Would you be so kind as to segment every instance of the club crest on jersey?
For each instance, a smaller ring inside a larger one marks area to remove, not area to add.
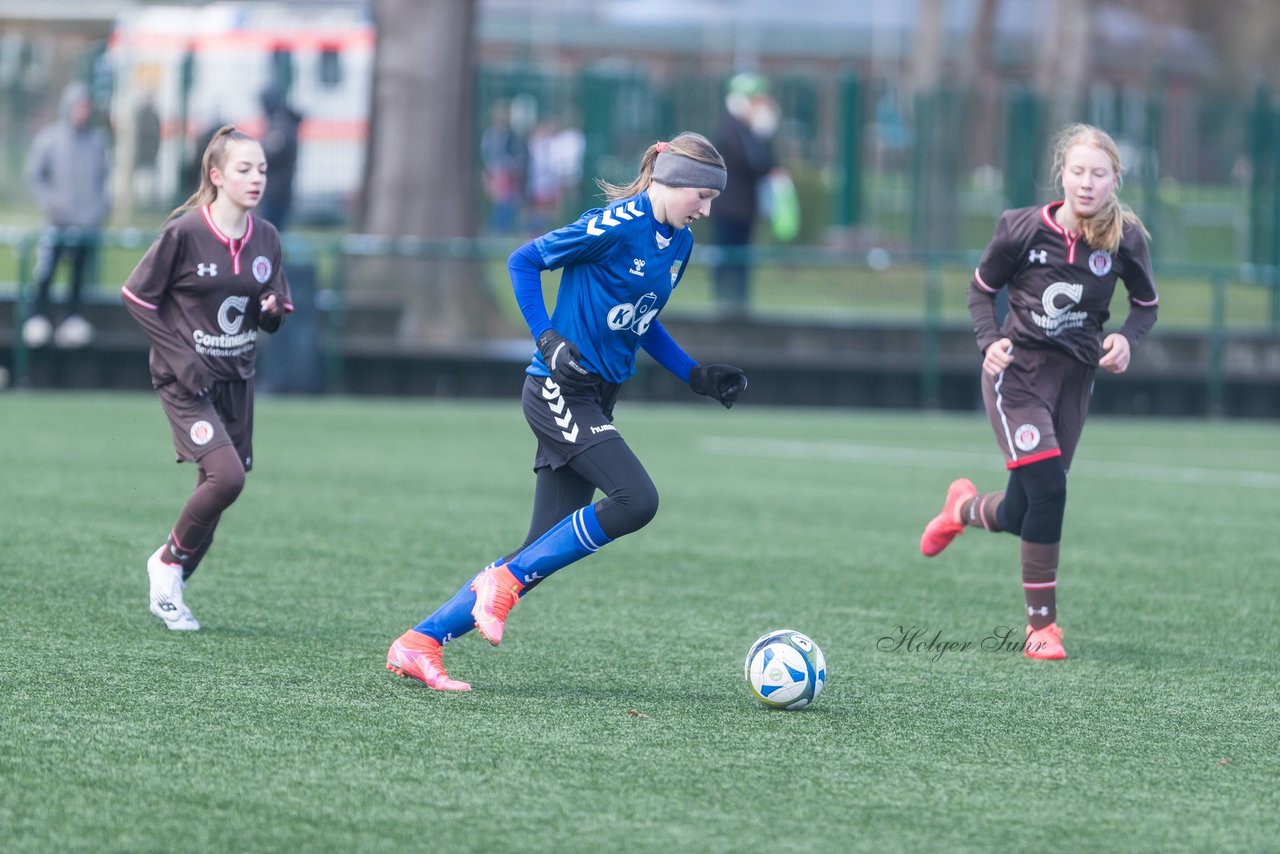
[[[1024,424],[1017,428],[1014,433],[1014,441],[1015,445],[1019,450],[1026,451],[1032,450],[1039,445],[1041,438],[1040,432],[1036,426],[1032,424]]]
[[[197,273],[198,277],[202,277],[206,276],[215,277],[217,276],[217,263],[197,263]]]
[[[213,439],[215,431],[211,423],[205,420],[201,420],[193,424],[190,429],[190,438],[196,445],[201,446],[208,444]]]
[[[259,284],[264,284],[271,278],[272,270],[272,265],[270,260],[264,256],[260,255],[253,259],[251,270],[256,280]]]
[[[671,283],[673,288],[675,287],[679,278],[682,267],[682,261],[677,261],[672,264],[670,269]]]
[[[1095,276],[1100,277],[1107,275],[1112,270],[1112,258],[1110,254],[1104,250],[1095,250],[1090,256],[1088,260],[1089,269],[1093,272]]]

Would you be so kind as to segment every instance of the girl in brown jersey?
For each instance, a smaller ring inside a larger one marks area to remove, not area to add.
[[[125,305],[151,341],[150,364],[152,380],[171,425],[178,460],[197,463],[197,483],[164,544],[147,560],[151,612],[173,630],[197,630],[200,626],[183,600],[183,587],[210,547],[220,516],[240,494],[252,464],[253,383],[258,331],[274,332],[292,307],[281,263],[280,239],[273,226],[249,213],[261,199],[268,168],[259,142],[228,125],[216,132],[204,151],[199,189],[173,213],[122,289]]]
[[[971,481],[961,478],[950,485],[942,511],[926,527],[920,543],[924,556],[936,556],[968,525],[1019,535],[1023,586],[1028,618],[1025,656],[1040,659],[1064,659],[1066,655],[1056,617],[1056,587],[1068,470],[1086,418],[1096,368],[1118,375],[1128,368],[1131,350],[1155,323],[1158,298],[1151,272],[1146,230],[1136,215],[1117,200],[1122,168],[1117,147],[1110,136],[1096,127],[1078,124],[1063,129],[1054,147],[1054,176],[1064,191],[1062,202],[1004,212],[970,283],[969,305],[983,362],[983,399],[1010,475],[1005,491],[980,495]],[[1121,330],[1103,335],[1116,282],[1122,281],[1129,294],[1130,310]],[[1007,286],[1011,306],[1002,326],[997,330],[994,295]]]

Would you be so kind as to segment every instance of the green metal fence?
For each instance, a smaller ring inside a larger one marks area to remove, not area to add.
[[[969,278],[978,256],[976,252],[865,251],[761,246],[747,254],[753,268],[753,297],[749,320],[758,331],[781,324],[868,331],[902,329],[905,349],[884,354],[917,368],[922,401],[936,402],[948,368],[958,357],[953,346],[957,338],[969,340],[962,353],[972,356],[966,297]],[[350,351],[375,338],[379,347],[414,350],[413,342],[394,342],[395,297],[388,293],[353,288],[345,275],[350,262],[361,257],[474,260],[482,278],[487,278],[515,338],[521,337],[522,319],[506,281],[505,260],[515,244],[510,240],[439,241],[352,234],[340,236],[286,236],[286,267],[309,291],[292,322],[311,324],[315,351],[300,356],[318,362],[321,378],[315,391],[343,389],[344,365]],[[1161,317],[1152,340],[1173,335],[1204,341],[1204,359],[1183,366],[1188,375],[1201,376],[1211,408],[1220,403],[1230,368],[1223,360],[1229,346],[1242,340],[1280,342],[1280,270],[1272,266],[1238,265],[1230,267],[1163,263],[1156,270],[1162,298]],[[21,386],[29,380],[29,355],[18,333],[33,304],[30,275],[38,231],[10,227],[0,231],[0,302],[12,305],[10,328],[0,328],[0,355],[8,345],[11,380]],[[118,288],[150,242],[149,231],[108,231],[101,244],[102,282],[87,294],[107,329],[138,342],[138,333],[119,306]],[[721,316],[712,294],[708,246],[695,251],[694,260],[664,316],[716,323]],[[1118,287],[1111,325],[1118,326],[1126,309],[1123,289]],[[371,327],[370,305],[381,307],[383,327]],[[549,302],[555,283],[547,278]]]

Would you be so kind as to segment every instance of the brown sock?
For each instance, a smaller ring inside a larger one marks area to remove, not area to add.
[[[998,509],[1004,498],[1004,491],[982,494],[961,504],[960,511],[962,525],[981,528],[997,533],[1002,530],[999,526],[997,519]]]
[[[1028,622],[1034,631],[1056,622],[1056,581],[1060,547],[1058,543],[1048,544],[1031,543],[1022,539],[1020,546],[1024,594],[1027,606]]]
[[[245,482],[245,469],[234,446],[226,445],[210,451],[200,460],[196,488],[188,499],[170,534],[166,560],[186,566],[194,559],[197,564],[206,550],[222,514],[236,499],[242,490]]]

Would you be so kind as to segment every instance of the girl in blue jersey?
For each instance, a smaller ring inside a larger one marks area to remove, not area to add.
[[[501,642],[506,618],[519,599],[547,576],[648,523],[657,512],[658,492],[645,470],[611,421],[620,386],[635,373],[636,352],[641,348],[697,392],[731,407],[748,384],[743,371],[728,365],[699,365],[682,350],[657,319],[682,277],[693,247],[690,223],[707,216],[728,175],[722,157],[704,136],[686,132],[648,148],[638,175],[627,187],[598,182],[608,200],[606,207],[589,210],[574,222],[523,245],[509,257],[509,271],[518,302],[538,347],[527,369],[522,403],[524,414],[538,440],[534,505],[529,531],[521,547],[482,570],[428,618],[399,637],[388,650],[386,669],[437,690],[466,691],[470,684],[449,678],[442,661],[442,645],[476,628],[493,646]],[[563,270],[554,312],[548,316],[542,294],[542,271]],[[593,502],[597,489],[605,496]]]

